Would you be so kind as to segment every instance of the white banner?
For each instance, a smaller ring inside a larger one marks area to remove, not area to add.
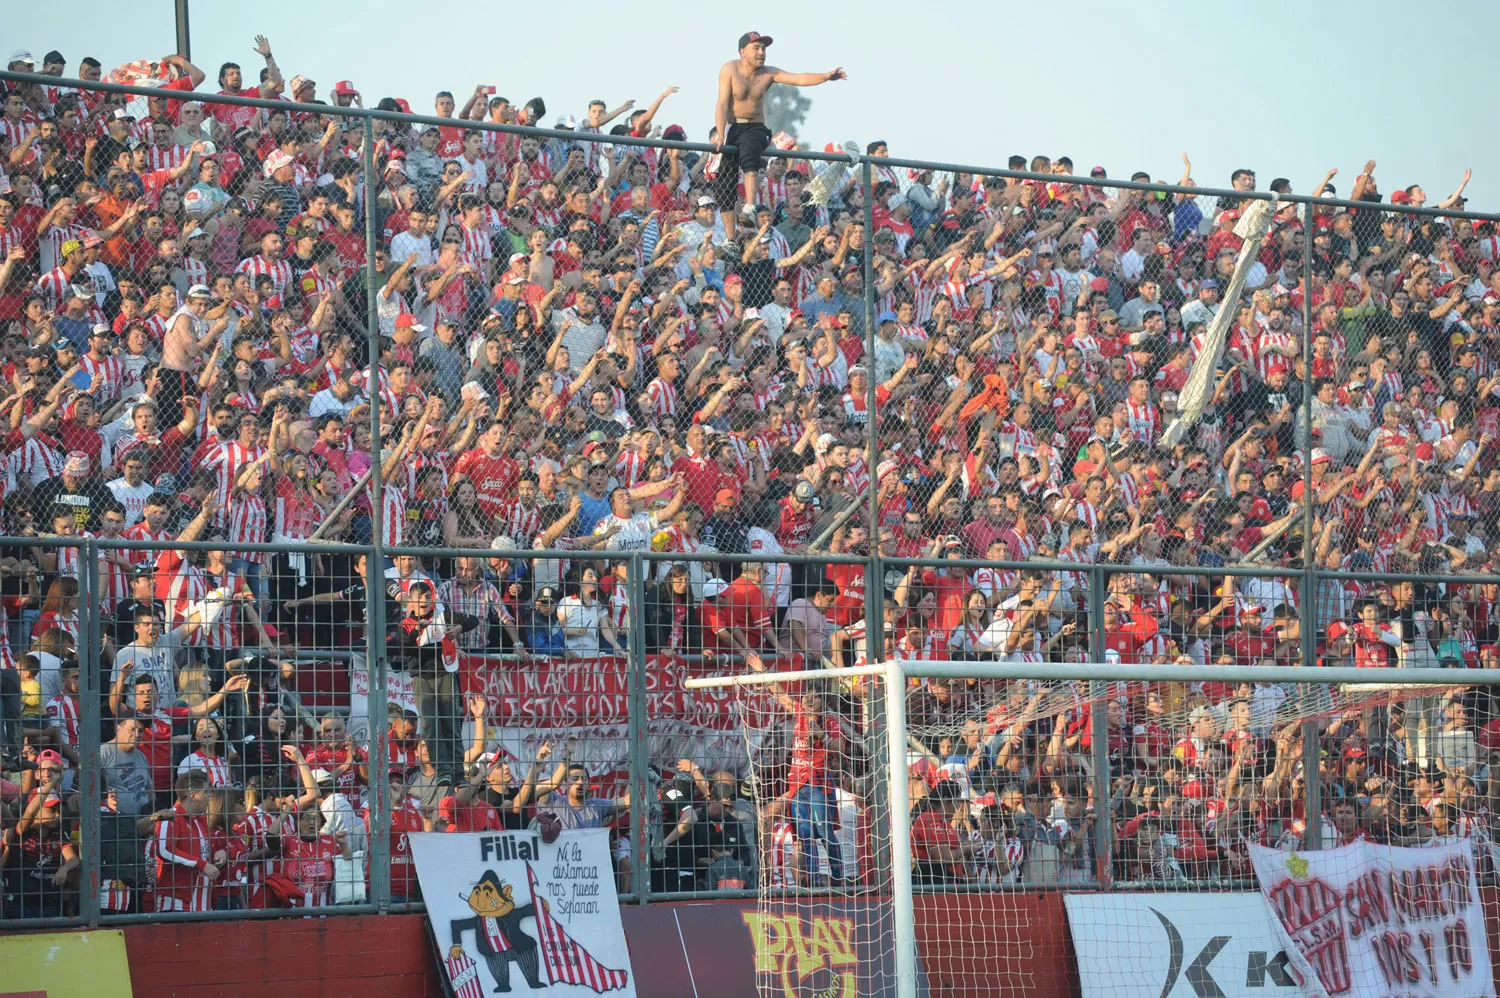
[[[1472,841],[1464,838],[1424,848],[1397,848],[1360,841],[1323,851],[1288,852],[1251,845],[1251,856],[1264,898],[1275,920],[1293,967],[1303,976],[1309,995],[1357,998],[1493,998],[1495,992]]]
[[[1084,998],[1303,998],[1279,933],[1259,893],[1162,893],[1091,893],[1066,895],[1064,899]]]
[[[616,887],[605,829],[565,831],[551,844],[533,832],[449,834],[427,833],[409,835],[424,901],[444,965],[456,998],[486,998],[498,991],[564,996],[599,994],[635,996],[635,985],[616,895]]]

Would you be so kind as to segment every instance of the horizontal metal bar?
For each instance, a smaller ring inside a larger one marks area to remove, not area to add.
[[[1500,584],[1500,576],[1489,574],[1470,575],[1466,574],[1440,575],[1411,573],[1328,571],[1317,572],[1318,579],[1369,582],[1397,582],[1408,581],[1420,583],[1460,585]]]
[[[303,918],[330,916],[354,916],[379,914],[379,909],[373,904],[331,905],[312,907],[257,909],[244,909],[228,911],[168,912],[145,912],[138,914],[101,915],[100,922],[106,925],[121,925],[167,922],[223,921],[249,919]]]
[[[406,556],[425,558],[456,558],[460,557],[499,558],[510,560],[609,560],[609,552],[545,550],[527,550],[507,551],[486,548],[398,547],[383,547],[383,552],[387,557]]]
[[[455,127],[572,142],[618,145],[709,153],[735,150],[735,146],[716,147],[710,144],[517,125],[481,120],[452,118],[325,104],[307,104],[195,91],[184,91],[0,71],[0,80],[181,101],[185,100],[286,112],[327,115],[356,119],[373,119],[443,127]],[[1026,181],[1224,198],[1260,200],[1362,210],[1387,211],[1406,215],[1500,221],[1499,214],[1287,194],[1136,181],[1038,173],[974,165],[896,157],[872,157],[883,167],[953,172]],[[762,151],[766,157],[823,162],[850,162],[848,154],[793,149],[783,150],[772,146]]]
[[[277,99],[246,97],[196,91],[167,90],[162,88],[88,81],[35,74],[0,71],[0,80],[153,98],[255,108],[288,113],[329,115],[356,120],[371,119],[441,127],[462,127],[468,129],[518,135],[524,137],[557,139],[570,142],[618,145],[708,153],[736,150],[735,146],[727,145],[720,149],[709,143],[668,140],[499,123],[485,119],[477,120],[324,104],[306,104]],[[763,151],[766,156],[833,162],[849,162],[848,155],[796,150],[782,150],[772,147]]]
[[[932,678],[988,678],[1009,679],[1177,682],[1294,683],[1435,686],[1500,685],[1500,670],[1419,668],[1415,669],[1297,666],[1107,664],[1101,663],[1047,663],[902,661],[903,671],[909,676]]]
[[[1196,565],[1182,566],[1121,565],[1101,562],[1077,562],[1050,560],[994,561],[979,559],[903,558],[886,557],[881,560],[887,565],[911,565],[927,568],[961,567],[966,568],[992,568],[1010,571],[1033,569],[1044,572],[1086,572],[1100,568],[1106,575],[1137,574],[1212,576],[1301,578],[1303,570],[1239,565],[1217,567]]]
[[[274,553],[339,554],[367,554],[370,550],[367,546],[339,543],[280,543],[194,540],[188,541],[166,540],[139,540],[120,538],[87,538],[88,542],[102,549],[161,551],[173,550],[192,551],[217,551],[228,550]],[[0,544],[8,545],[24,543],[26,539],[0,537]]]
[[[0,919],[0,932],[12,932],[43,929],[72,928],[87,928],[82,916],[50,916],[32,919]]]
[[[691,689],[717,688],[729,686],[759,685],[815,679],[853,677],[883,674],[888,671],[886,665],[876,664],[862,666],[842,667],[814,670],[800,670],[774,673],[766,672],[729,676],[692,678],[684,680],[684,687]]]
[[[1198,186],[1191,187],[1167,183],[1147,182],[1063,175],[893,157],[877,157],[873,160],[887,167],[951,172],[1020,180],[1036,181],[1051,184],[1103,187],[1118,189],[1193,195],[1207,197],[1257,200],[1367,210],[1391,211],[1403,214],[1494,221],[1500,221],[1500,214],[1431,208],[1293,194],[1277,194],[1267,191],[1248,191]]]
[[[814,553],[810,554],[786,553],[775,555],[692,553],[642,551],[637,553],[645,562],[705,562],[726,561],[740,563],[746,562],[794,564],[816,564],[869,565],[870,557],[855,555]]]

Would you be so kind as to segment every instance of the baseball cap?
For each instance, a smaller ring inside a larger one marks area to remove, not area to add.
[[[551,586],[544,586],[539,588],[534,598],[534,602],[549,601],[556,601],[556,589]]]
[[[96,230],[89,230],[84,235],[82,241],[82,247],[86,249],[103,245],[104,241]]]
[[[715,577],[707,579],[703,584],[702,589],[702,594],[703,598],[713,598],[723,593],[728,588],[728,584],[722,579]]]
[[[354,95],[356,91],[351,81],[347,80],[336,81],[332,92],[337,95]]]
[[[737,495],[732,489],[724,488],[717,491],[714,498],[715,504],[733,504],[737,502]]]
[[[10,63],[14,63],[18,62],[30,65],[35,67],[35,60],[29,51],[18,49],[12,53],[8,61]],[[742,40],[741,49],[747,43]],[[769,39],[765,39],[766,44],[769,44]]]
[[[813,500],[816,495],[816,490],[810,482],[802,481],[797,483],[792,492],[792,495],[798,502],[807,503]]]
[[[77,239],[70,239],[63,242],[60,248],[60,255],[65,258],[75,252],[82,248],[82,243]]]
[[[74,450],[67,454],[63,467],[65,473],[77,476],[85,476],[89,473],[91,466],[90,458],[86,452]]]
[[[197,284],[190,287],[187,296],[190,299],[212,299],[212,291],[208,286],[201,284]]]
[[[701,196],[696,203],[700,207],[713,207],[716,203],[714,198],[707,196]]]
[[[92,326],[90,336],[107,336],[112,335],[113,331],[110,325],[103,323],[99,323]]]
[[[673,124],[664,129],[662,137],[667,140],[686,140],[686,132],[682,125]]]
[[[895,312],[887,310],[881,313],[878,318],[878,324],[883,324],[887,322],[897,322],[898,318]]]
[[[766,36],[754,31],[749,31],[740,36],[737,49],[741,51],[747,46],[753,43],[758,42],[765,46],[769,46],[774,42],[770,36]]]
[[[57,751],[48,749],[38,753],[36,761],[39,768],[43,766],[50,765],[61,769],[64,765],[63,757]]]
[[[420,332],[425,331],[426,327],[416,322],[415,316],[410,313],[401,313],[395,320],[394,324],[396,328],[409,328],[416,332]]]
[[[72,341],[64,337],[60,337],[53,341],[51,345],[52,349],[59,352],[65,350],[77,349]]]
[[[72,296],[79,300],[92,300],[95,296],[94,289],[89,285],[71,285]]]
[[[308,77],[301,75],[296,75],[290,81],[288,87],[287,92],[293,96],[306,85],[313,84],[315,81]]]
[[[506,534],[495,537],[491,544],[491,550],[500,551],[509,551],[516,550],[516,543],[514,539]]]

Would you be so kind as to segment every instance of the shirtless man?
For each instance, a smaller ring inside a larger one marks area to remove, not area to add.
[[[716,114],[716,146],[721,149],[726,145],[734,146],[737,152],[725,156],[714,184],[714,195],[723,221],[726,238],[732,239],[735,232],[736,187],[742,171],[747,203],[754,203],[758,190],[758,174],[766,165],[764,152],[773,136],[764,121],[763,99],[770,86],[776,83],[794,86],[812,86],[847,77],[841,67],[827,73],[793,74],[765,64],[767,48],[774,39],[752,31],[739,38],[739,58],[723,65],[719,74]]]

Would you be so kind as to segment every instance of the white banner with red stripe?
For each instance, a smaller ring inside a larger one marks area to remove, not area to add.
[[[444,971],[457,996],[490,995],[507,984],[510,991],[538,995],[579,996],[591,995],[632,996],[637,992],[616,896],[616,883],[605,829],[565,830],[550,844],[531,831],[488,833],[417,833],[408,838]]]
[[[1312,998],[1387,998],[1473,998],[1495,994],[1472,839],[1444,839],[1427,848],[1396,848],[1359,839],[1348,845],[1320,851],[1290,852],[1250,845],[1250,851],[1258,882],[1304,993]]]

